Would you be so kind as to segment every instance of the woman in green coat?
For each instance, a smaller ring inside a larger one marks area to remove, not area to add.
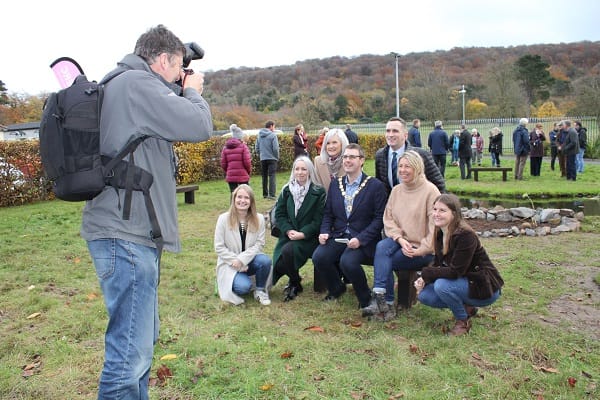
[[[281,232],[273,254],[274,271],[273,276],[273,284],[276,284],[280,277],[287,275],[290,280],[284,289],[284,301],[290,301],[303,291],[299,270],[311,256],[318,244],[318,236],[321,223],[326,196],[325,188],[315,183],[315,167],[309,158],[305,156],[300,156],[294,161],[289,182],[283,188],[277,200],[275,213],[277,224]]]

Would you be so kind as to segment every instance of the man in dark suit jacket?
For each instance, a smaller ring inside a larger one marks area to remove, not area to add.
[[[385,135],[387,144],[386,146],[377,150],[375,157],[375,164],[376,178],[382,182],[388,194],[391,192],[391,188],[394,186],[393,177],[393,173],[397,175],[397,171],[392,171],[393,156],[392,152],[397,152],[397,161],[405,151],[412,150],[420,154],[425,166],[425,174],[428,180],[434,184],[442,194],[446,192],[444,177],[441,174],[430,153],[424,149],[411,146],[407,141],[408,132],[406,123],[402,118],[394,117],[387,122]]]
[[[361,171],[364,163],[364,151],[358,144],[349,144],[343,154],[343,166],[345,175],[332,182],[329,188],[319,235],[319,245],[313,253],[312,258],[315,269],[326,280],[328,293],[324,300],[333,300],[341,296],[346,290],[346,286],[342,280],[341,274],[352,284],[361,308],[368,306],[371,299],[371,293],[362,264],[372,264],[376,246],[380,239],[383,226],[383,215],[387,199],[387,194],[382,183]]]

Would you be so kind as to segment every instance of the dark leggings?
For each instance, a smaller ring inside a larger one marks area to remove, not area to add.
[[[288,275],[291,285],[298,285],[301,280],[298,269],[295,267],[294,260],[294,245],[293,241],[289,241],[283,246],[281,250],[281,254],[275,265],[275,271],[278,276]]]

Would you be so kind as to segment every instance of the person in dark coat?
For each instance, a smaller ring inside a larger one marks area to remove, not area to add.
[[[564,120],[559,123],[559,126],[562,130],[565,138],[562,150],[566,160],[566,179],[569,180],[575,181],[577,173],[576,168],[576,157],[579,152],[579,138],[577,132],[571,125],[571,120]]]
[[[471,160],[472,152],[471,147],[472,141],[472,137],[471,133],[467,130],[464,124],[461,127],[461,132],[459,138],[459,148],[458,152],[459,158],[459,164],[461,179],[471,179]]]
[[[307,137],[304,128],[302,124],[299,124],[295,127],[293,139],[294,149],[294,158],[303,155],[308,155],[307,146]]]
[[[527,118],[521,118],[517,127],[513,133],[513,142],[515,158],[515,180],[522,180],[524,168],[530,151],[529,133],[526,127],[528,120]]]
[[[382,182],[387,193],[389,194],[393,186],[395,186],[393,174],[398,172],[392,170],[393,158],[393,153],[396,152],[397,161],[405,151],[414,150],[420,155],[423,160],[425,168],[425,174],[428,180],[434,184],[438,189],[442,193],[446,192],[445,181],[434,161],[431,154],[423,148],[413,147],[407,142],[408,133],[406,123],[402,118],[393,117],[387,122],[385,135],[387,144],[386,146],[377,150],[375,156],[375,177]],[[397,183],[400,183],[398,178]]]
[[[353,131],[352,130],[350,125],[348,123],[346,126],[346,130],[344,131],[347,137],[349,143],[354,143],[358,144],[358,138],[357,134]]]
[[[502,154],[502,146],[503,134],[499,127],[495,127],[490,130],[489,147],[489,151],[491,155],[492,161],[492,167],[501,167],[500,155]]]
[[[544,147],[543,142],[547,140],[545,134],[543,131],[543,126],[541,123],[537,123],[534,130],[530,134],[529,140],[531,149],[530,154],[530,160],[531,176],[540,176],[541,170],[541,166],[544,153]]]
[[[446,131],[442,129],[442,121],[435,121],[434,126],[434,130],[429,134],[428,139],[428,145],[430,149],[435,163],[438,167],[442,176],[445,177],[446,156],[449,149],[450,148],[448,135]]]
[[[501,288],[504,282],[482,245],[476,232],[462,219],[461,204],[457,196],[452,194],[441,194],[434,203],[432,212],[435,226],[434,239],[434,247],[435,255],[433,265],[422,268],[421,277],[414,282],[418,293],[418,299],[422,304],[436,308],[450,308],[456,320],[454,327],[449,331],[449,335],[456,336],[465,334],[469,332],[472,324],[471,319],[478,311],[477,307],[484,307],[492,304],[501,296]],[[489,285],[479,283],[470,275],[477,271],[489,279]]]
[[[422,147],[420,128],[421,121],[418,119],[414,119],[413,122],[412,127],[409,129],[408,134],[408,140],[411,146],[416,147]]]
[[[221,166],[226,175],[225,179],[229,186],[231,194],[239,184],[248,184],[252,170],[251,157],[250,151],[244,140],[244,133],[235,123],[230,126],[232,137],[227,140],[221,154]]]
[[[352,285],[361,309],[368,306],[371,299],[371,293],[362,264],[372,264],[376,246],[381,237],[383,225],[383,215],[387,199],[387,194],[381,181],[365,174],[362,170],[364,163],[364,151],[359,145],[352,143],[345,148],[343,156],[343,166],[345,174],[332,181],[328,192],[319,235],[319,245],[314,252],[312,258],[315,269],[326,281],[328,293],[324,300],[332,301],[346,293],[346,284],[342,280],[342,276]]]
[[[301,155],[294,161],[289,182],[283,188],[277,200],[275,213],[278,226],[281,232],[274,250],[273,257],[274,272],[273,277],[273,286],[282,276],[287,275],[289,280],[284,289],[284,301],[293,300],[303,289],[299,272],[318,245],[318,235],[321,224],[326,195],[325,189],[315,182],[315,168],[308,157]]]

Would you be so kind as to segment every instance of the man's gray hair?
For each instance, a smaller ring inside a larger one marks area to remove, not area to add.
[[[521,118],[519,122],[520,125],[523,126],[527,125],[529,121],[528,120],[527,118]]]

